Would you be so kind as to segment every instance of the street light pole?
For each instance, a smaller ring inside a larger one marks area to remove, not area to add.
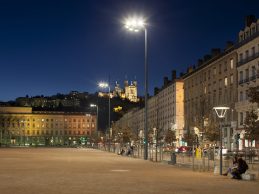
[[[98,115],[99,115],[98,105],[94,104],[90,104],[90,107],[96,107],[96,116],[97,114],[96,123],[96,131],[98,131],[98,117],[99,119]]]
[[[148,107],[148,102],[147,104],[148,98],[148,70],[147,53],[148,55],[147,50],[147,28],[143,29],[145,30],[145,111],[144,115],[145,113],[144,128],[144,136],[145,140],[144,143],[145,141],[144,148],[144,160],[147,160],[148,158],[148,126],[147,126],[148,124],[147,119],[148,119],[147,115]]]
[[[220,121],[220,130],[219,128],[220,132],[219,130],[220,142],[220,175],[222,175],[222,167],[223,169],[222,162],[223,159],[222,154],[222,123],[224,122]],[[229,108],[230,107],[215,107],[213,108],[216,112],[217,116],[221,119],[223,119],[224,118],[226,113]]]
[[[220,131],[219,136],[220,134],[220,175],[222,175],[222,171],[224,170],[222,170],[223,166],[222,162],[223,163],[222,161],[223,159],[222,152],[222,121],[220,121],[220,129],[219,129]]]
[[[104,88],[108,88],[108,99],[109,97],[108,102],[108,130],[109,134],[108,135],[109,140],[108,144],[109,142],[108,146],[109,152],[110,150],[110,132],[111,134],[110,121],[111,117],[110,112],[110,108],[111,104],[110,99],[110,84],[105,82],[100,82],[99,85],[99,87]]]
[[[111,143],[111,134],[110,119],[111,119],[110,110],[111,103],[110,102],[110,83],[108,86],[109,91],[108,89],[109,93],[109,97],[108,104],[109,102],[108,109],[109,109],[108,112],[109,113],[108,116],[109,117],[108,120],[108,125],[109,129],[108,130],[109,134],[108,139],[109,137],[109,148],[108,148],[110,153],[111,149],[110,151]]]
[[[147,59],[148,55],[147,44],[147,31],[146,24],[143,18],[127,18],[125,22],[125,27],[130,31],[135,32],[139,32],[140,30],[144,30],[145,40],[145,47],[144,66],[144,76],[145,82],[144,80],[145,94],[145,98],[144,125],[144,160],[147,160],[148,158],[148,115],[147,117],[148,111],[148,105],[147,100],[148,102],[148,63]]]
[[[108,120],[109,134],[110,134],[110,119],[111,121],[110,108],[111,104],[110,99],[110,84],[108,87],[109,97],[108,105],[109,103],[108,108],[109,109],[108,112],[109,110],[108,115]],[[110,136],[111,135],[109,135],[109,136]]]

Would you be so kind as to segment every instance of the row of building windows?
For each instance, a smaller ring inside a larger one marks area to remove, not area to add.
[[[256,23],[252,24],[250,28],[246,28],[245,31],[241,31],[239,37],[239,41],[242,41],[248,38],[257,32],[259,28],[259,24],[257,20],[257,25]]]
[[[215,66],[210,69],[206,71],[202,74],[204,76],[201,76],[201,74],[197,75],[196,77],[191,79],[185,83],[186,86],[184,87],[189,88],[198,85],[199,82],[200,84],[204,81],[210,80],[212,76],[212,74],[214,79],[218,77],[219,73],[220,75],[222,71],[222,64],[218,64],[218,70]],[[230,60],[229,66],[231,70],[234,68],[234,61],[235,60],[231,59]],[[228,70],[228,65],[226,61],[224,64],[224,72],[227,72]]]
[[[240,126],[244,125],[245,119],[249,112],[247,111],[245,112],[240,112],[239,115],[239,125],[242,125]]]
[[[60,131],[56,130],[27,130],[22,132],[24,134],[19,134],[22,135],[58,135],[56,136],[61,135],[88,135],[91,133],[88,131],[83,131],[77,130],[79,131],[72,130],[74,131],[70,130],[58,130]],[[15,134],[15,131],[13,131],[13,134]]]
[[[250,68],[248,68],[242,71],[239,71],[239,82],[240,84],[246,82],[253,80],[255,80],[259,74],[259,60],[258,62],[257,69],[255,65],[254,65]]]
[[[247,49],[244,53],[240,53],[239,56],[239,62],[241,62],[250,58],[252,58],[256,56],[256,53],[259,53],[259,45],[258,43],[257,50],[256,52],[256,48],[254,45],[251,49]]]
[[[249,99],[248,94],[248,90],[244,91],[245,92],[241,91],[239,93],[239,101],[244,101]]]
[[[234,97],[232,92],[230,91],[231,92],[226,92],[226,90],[223,94],[223,92],[219,92],[218,95],[215,90],[213,93],[214,94],[208,94],[208,96],[204,99],[205,98],[201,98],[204,100],[202,100],[197,97],[198,98],[193,98],[189,100],[186,100],[187,106],[188,108],[188,103],[194,104],[198,104],[196,103],[201,102],[201,104],[204,104],[205,101],[207,104],[220,104],[229,103],[229,102],[234,100],[233,97]]]
[[[50,125],[48,124],[34,124],[34,122],[31,126],[29,122],[26,126],[28,127],[32,126],[33,128],[37,127],[35,128],[53,128],[54,126],[57,127],[61,127],[64,125],[60,124],[59,126],[57,122],[55,125],[51,124]],[[78,125],[74,124],[74,125],[70,124],[66,124],[65,123],[64,128],[86,128],[84,127],[91,128],[89,127],[94,128],[95,126],[95,124],[93,123],[91,124],[76,124]],[[1,127],[23,127],[21,128],[25,127],[25,124],[23,123],[12,123],[8,122],[6,123],[2,123]]]
[[[5,118],[7,119],[2,118],[2,122],[7,121],[14,121],[16,120],[18,122],[31,122],[29,121],[36,122],[34,121],[40,122],[38,121],[45,122],[55,122],[53,121],[58,122],[64,122],[62,121],[69,122],[73,122],[71,121],[76,122],[85,122],[85,121],[89,123],[90,122],[94,122],[94,119],[86,119],[88,120],[82,119],[83,120],[79,119],[63,119],[65,120],[59,119],[47,119],[41,118],[43,119],[37,119],[33,118],[32,120],[28,119],[24,119],[10,118]]]

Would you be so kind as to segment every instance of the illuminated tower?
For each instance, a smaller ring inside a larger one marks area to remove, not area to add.
[[[125,91],[125,96],[128,100],[132,102],[136,102],[138,101],[137,94],[137,81],[133,81],[132,83],[132,80],[130,85],[129,86],[128,81],[124,81]]]

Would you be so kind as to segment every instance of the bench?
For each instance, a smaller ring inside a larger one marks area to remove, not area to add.
[[[255,180],[255,174],[247,172],[241,175],[243,181],[244,180],[249,180],[247,181],[251,180]]]

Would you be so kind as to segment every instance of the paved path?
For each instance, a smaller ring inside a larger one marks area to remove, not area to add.
[[[259,181],[252,182],[233,180],[227,177],[216,176],[206,173],[193,172],[187,169],[181,169],[168,165],[131,158],[119,156],[114,154],[90,149],[62,148],[58,149],[38,148],[11,148],[9,149],[0,149],[0,194],[79,194],[83,193],[92,194],[133,194],[137,193],[146,194],[152,193],[171,194],[214,194],[223,193],[232,194],[241,193],[258,194],[259,186]]]

